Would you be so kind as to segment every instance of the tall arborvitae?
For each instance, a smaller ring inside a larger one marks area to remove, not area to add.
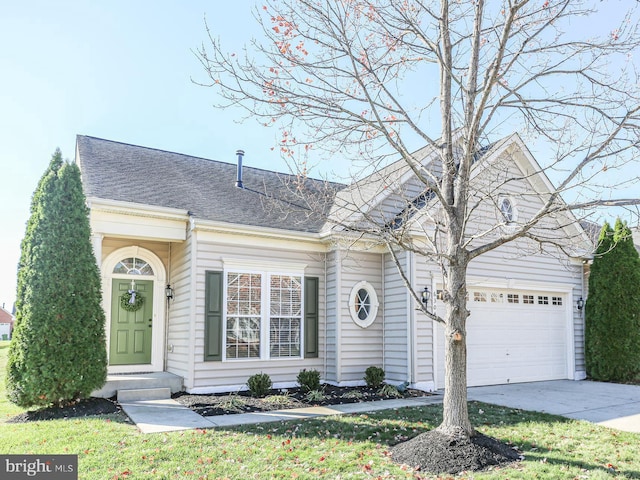
[[[600,234],[599,243],[591,269],[589,281],[589,294],[585,308],[585,338],[587,374],[593,379],[608,381],[629,381],[640,373],[640,259],[633,242],[631,231],[619,218],[613,231],[608,223],[604,224]]]
[[[18,274],[15,329],[10,347],[7,371],[7,390],[10,401],[22,406],[43,406],[53,404],[64,404],[89,396],[92,391],[102,386],[106,377],[105,319],[101,304],[101,288],[99,271],[92,251],[88,214],[77,165],[63,162],[60,151],[57,149],[33,196],[30,216],[23,242]]]

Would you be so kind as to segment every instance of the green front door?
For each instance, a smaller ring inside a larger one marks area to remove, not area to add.
[[[153,281],[147,280],[135,280],[134,289],[137,295],[143,298],[143,302],[140,308],[135,311],[130,311],[122,307],[122,296],[127,294],[132,288],[132,280],[114,279],[112,285],[111,318],[109,364],[114,365],[151,364],[152,325],[153,309]]]

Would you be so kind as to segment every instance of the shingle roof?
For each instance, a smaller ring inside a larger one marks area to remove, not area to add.
[[[304,189],[306,193],[313,192],[316,203],[311,210],[302,197],[296,193],[297,176],[279,173],[246,166],[247,158],[243,170],[243,189],[235,186],[237,170],[237,164],[211,160],[87,136],[77,135],[77,161],[80,167],[86,196],[91,197],[187,210],[197,218],[243,225],[269,227],[304,232],[318,232],[322,228],[336,192],[344,186],[311,179],[304,179]]]

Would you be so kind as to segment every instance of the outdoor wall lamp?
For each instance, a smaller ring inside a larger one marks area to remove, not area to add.
[[[167,284],[167,285],[165,289],[165,294],[167,301],[167,307],[169,307],[170,299],[171,301],[174,297],[174,293],[173,289],[170,284]]]
[[[583,309],[584,305],[584,301],[582,297],[582,295],[576,302],[576,306],[579,311]]]
[[[430,292],[427,286],[425,286],[421,294],[421,300],[425,308],[427,308],[429,304],[430,294]]]

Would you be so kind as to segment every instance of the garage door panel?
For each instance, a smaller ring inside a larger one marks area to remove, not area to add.
[[[511,290],[500,290],[484,289],[483,295],[475,296],[486,298],[486,302],[473,302],[474,294],[471,290],[468,305],[471,314],[467,321],[467,348],[468,386],[474,386],[567,378],[566,302],[559,293],[536,293]],[[438,357],[438,388],[444,387],[444,329],[439,323],[437,327]],[[437,310],[441,316],[444,312],[443,305],[438,301]],[[508,303],[506,299],[517,300],[517,303]],[[524,303],[526,294],[528,301],[533,303]]]

